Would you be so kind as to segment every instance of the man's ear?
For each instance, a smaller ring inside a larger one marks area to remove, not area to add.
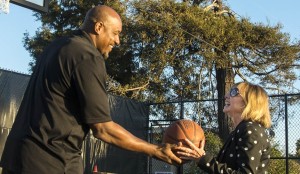
[[[104,25],[103,22],[99,21],[101,22],[96,22],[94,28],[95,32],[98,34],[100,34],[100,32]]]

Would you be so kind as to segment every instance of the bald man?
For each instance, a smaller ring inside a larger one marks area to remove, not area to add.
[[[149,143],[134,136],[119,125],[111,120],[107,93],[105,88],[106,80],[106,76],[105,61],[114,46],[120,44],[119,35],[122,29],[122,22],[119,15],[111,8],[106,6],[96,6],[88,11],[81,29],[77,31],[70,37],[65,37],[57,40],[50,44],[44,51],[38,61],[35,69],[32,75],[11,131],[7,139],[4,151],[2,155],[1,164],[3,168],[3,173],[16,174],[83,174],[83,164],[81,156],[81,148],[85,137],[91,128],[95,137],[109,143],[125,149],[146,154],[172,164],[181,162],[182,161],[171,152],[175,145],[164,145],[160,146]]]

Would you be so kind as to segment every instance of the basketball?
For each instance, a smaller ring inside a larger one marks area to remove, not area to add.
[[[182,142],[184,146],[189,146],[185,143],[184,139],[188,139],[194,144],[198,147],[200,147],[200,141],[203,140],[204,140],[204,132],[202,128],[195,122],[191,120],[183,119],[182,120],[178,120],[172,123],[165,131],[163,137],[163,143],[177,144],[178,142]]]

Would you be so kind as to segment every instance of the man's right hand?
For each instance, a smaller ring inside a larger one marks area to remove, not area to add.
[[[173,153],[177,147],[179,145],[174,144],[170,144],[166,143],[166,144],[157,145],[156,152],[154,152],[154,157],[158,159],[166,162],[170,164],[178,166],[178,165],[182,164],[182,160]]]

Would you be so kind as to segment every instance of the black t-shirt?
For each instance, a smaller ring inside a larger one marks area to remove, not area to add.
[[[49,45],[38,60],[37,65],[32,75],[21,105],[12,129],[7,139],[5,148],[2,155],[1,166],[8,169],[16,171],[22,170],[23,173],[74,173],[83,173],[81,154],[82,143],[89,130],[88,124],[111,121],[107,93],[105,88],[106,84],[106,72],[104,59],[94,45],[88,34],[80,30],[72,36],[59,39]]]

